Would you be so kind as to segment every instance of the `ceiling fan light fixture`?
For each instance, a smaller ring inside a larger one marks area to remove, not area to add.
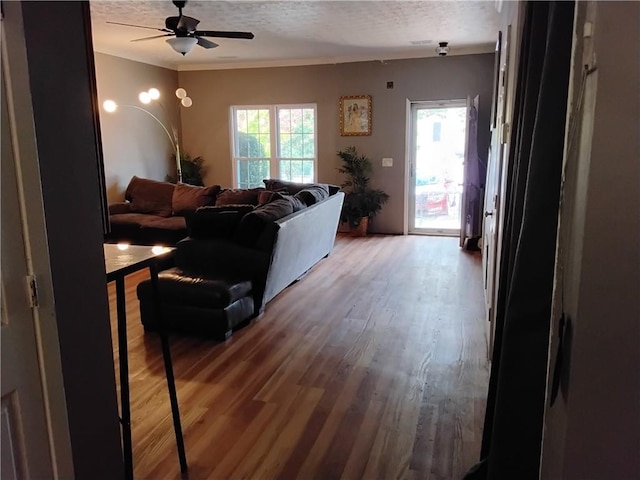
[[[144,104],[149,104],[151,101],[151,95],[147,92],[141,92],[138,97],[140,102]]]
[[[147,92],[151,100],[158,100],[160,97],[160,93],[158,89],[156,88],[150,88]]]
[[[193,37],[175,37],[165,40],[173,49],[184,56],[192,50],[197,43],[197,39]]]

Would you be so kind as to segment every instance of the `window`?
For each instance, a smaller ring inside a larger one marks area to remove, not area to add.
[[[262,180],[266,178],[276,178],[289,181],[309,183],[315,181],[317,166],[316,123],[316,105],[275,105],[253,107],[235,106],[231,107],[234,177],[235,187],[240,188],[251,188],[263,186]]]
[[[441,126],[442,128],[441,122],[434,122],[433,125],[433,136],[432,138],[433,142],[440,142],[441,138]]]

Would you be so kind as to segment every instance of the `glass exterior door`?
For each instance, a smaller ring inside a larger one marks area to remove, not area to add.
[[[413,153],[410,203],[412,208],[409,220],[409,233],[425,233],[457,236],[460,232],[462,196],[464,181],[464,168],[467,106],[464,101],[457,102],[414,104],[412,107]]]

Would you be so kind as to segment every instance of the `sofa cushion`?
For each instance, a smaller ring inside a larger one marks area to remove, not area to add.
[[[297,195],[295,196],[288,195],[283,197],[284,200],[289,202],[291,204],[293,211],[292,213],[294,213],[304,209],[307,208],[307,204],[301,199]]]
[[[122,214],[115,214],[110,216],[110,222],[112,226],[117,225],[134,225],[138,227],[146,220],[150,219],[163,219],[167,218],[148,214],[136,213],[124,213]]]
[[[254,205],[258,205],[258,196],[261,191],[264,191],[264,188],[260,187],[259,188],[247,189],[222,189],[217,196],[215,206],[234,205],[243,204]]]
[[[140,227],[145,218],[152,217],[157,219],[161,219],[166,217],[161,217],[138,213],[126,213],[122,214],[115,214],[110,216],[110,235],[117,240],[130,241],[136,238],[139,233]]]
[[[240,244],[246,246],[253,246],[267,224],[268,224],[293,213],[294,209],[292,202],[286,198],[282,198],[260,206],[243,216],[235,232],[234,239]]]
[[[256,285],[260,284],[260,277],[263,284],[269,267],[271,252],[266,253],[247,248],[227,239],[199,239],[187,237],[176,244],[175,265],[187,271],[198,274],[215,273],[221,277],[228,278],[256,280]]]
[[[263,205],[272,201],[275,200],[284,198],[285,194],[288,195],[286,192],[273,191],[269,190],[264,190],[259,192],[258,199],[258,205]]]
[[[210,205],[214,205],[216,201],[216,197],[222,188],[218,185],[207,187],[194,186],[186,184],[178,183],[175,187],[172,198],[172,207],[174,215],[183,215],[190,212],[193,212],[199,208]]]
[[[172,199],[175,186],[170,183],[141,178],[134,175],[129,184],[125,193],[125,199],[131,202],[131,211],[135,213],[144,213],[166,217],[171,216],[173,211],[172,206]]]
[[[128,213],[132,213],[131,210],[131,204],[128,202],[115,202],[117,203],[109,204],[108,209],[110,215],[123,214]]]
[[[252,205],[228,205],[226,206],[213,206],[200,208],[194,213],[187,216],[187,227],[188,235],[193,238],[231,238],[244,215],[255,209]]]
[[[162,217],[148,214],[134,213],[116,214],[110,216],[110,231],[106,236],[106,241],[117,242],[125,242],[143,245],[154,245],[158,244],[167,245],[174,245],[187,235],[186,225],[184,217]]]
[[[303,201],[306,206],[310,206],[323,200],[329,196],[329,191],[327,185],[317,184],[309,185],[304,189],[295,194],[295,197]]]
[[[140,228],[150,228],[166,230],[184,230],[186,227],[186,222],[185,218],[180,216],[166,217],[158,217],[149,215],[145,215],[145,218],[140,223]]]

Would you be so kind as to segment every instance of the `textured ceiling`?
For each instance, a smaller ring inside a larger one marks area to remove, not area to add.
[[[451,55],[493,51],[498,28],[498,14],[494,1],[317,1],[189,1],[182,13],[200,20],[199,29],[249,31],[255,34],[254,40],[214,38],[217,48],[205,49],[198,46],[183,58],[161,38],[140,42],[130,40],[162,33],[146,29],[106,24],[110,21],[162,28],[166,17],[177,15],[178,11],[171,1],[115,1],[91,0],[91,9],[94,49],[99,52],[179,70],[296,65],[436,56],[435,49],[439,41],[449,41]]]

